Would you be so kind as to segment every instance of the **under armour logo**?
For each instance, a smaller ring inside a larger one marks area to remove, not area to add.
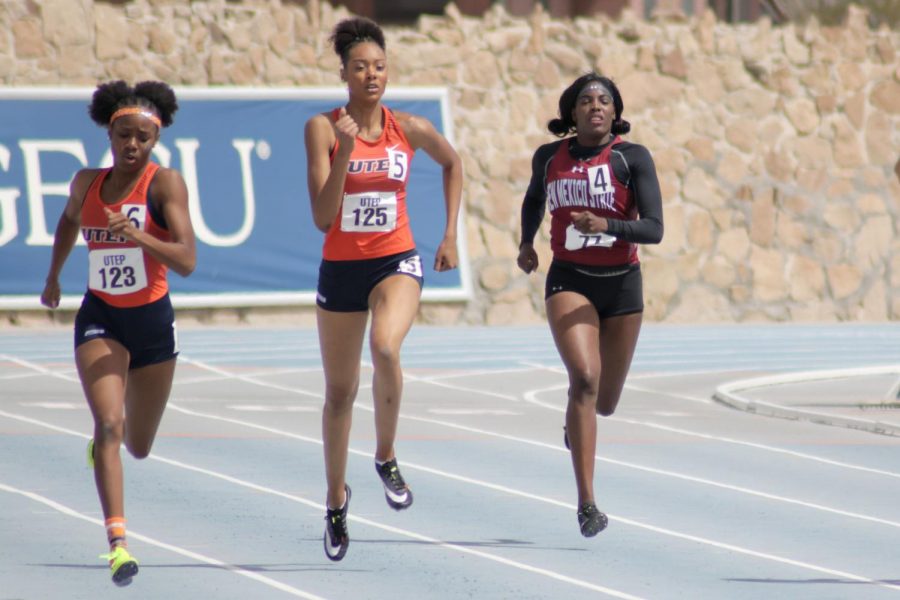
[[[580,165],[574,165],[571,170],[571,172],[576,173],[584,173],[586,170],[584,166]]]

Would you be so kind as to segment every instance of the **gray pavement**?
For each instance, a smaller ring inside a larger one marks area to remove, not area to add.
[[[900,398],[897,391],[900,386],[900,364],[885,366],[824,370],[762,376],[734,381],[718,386],[713,396],[715,400],[729,406],[757,414],[782,418],[804,420],[819,424],[857,429],[881,435],[900,436]]]

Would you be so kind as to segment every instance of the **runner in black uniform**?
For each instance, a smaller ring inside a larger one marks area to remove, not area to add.
[[[621,118],[623,103],[619,90],[611,80],[590,72],[574,81],[559,98],[559,118],[548,122],[549,131],[565,139],[541,146],[534,154],[532,178],[522,205],[522,238],[517,263],[528,274],[538,267],[538,256],[532,245],[548,204],[551,214],[551,246],[554,257],[547,276],[545,296],[548,322],[569,377],[565,443],[571,449],[579,500],[578,519],[582,534],[589,538],[605,528],[608,518],[595,506],[593,490],[594,455],[596,446],[596,413],[609,417],[617,406],[632,359],[641,326],[643,306],[642,282],[636,244],[660,243],[663,232],[662,204],[656,169],[649,151],[640,145],[622,141],[619,135],[630,132],[630,124]]]

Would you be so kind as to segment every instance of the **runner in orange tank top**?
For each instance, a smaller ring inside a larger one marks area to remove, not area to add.
[[[133,307],[145,305],[162,298],[168,293],[167,266],[149,253],[145,253],[136,242],[120,236],[111,236],[108,228],[109,220],[105,210],[122,213],[139,229],[144,230],[151,236],[163,241],[170,241],[170,233],[153,219],[153,211],[148,211],[147,197],[150,184],[159,169],[158,165],[149,162],[128,195],[112,204],[104,202],[101,196],[101,190],[112,170],[108,169],[101,170],[89,187],[81,210],[81,228],[92,262],[89,284],[92,293],[108,304],[118,307]],[[138,259],[131,264],[125,264],[126,258],[132,256]]]
[[[341,219],[334,219],[326,234],[323,250],[323,258],[332,261],[378,258],[412,250],[415,246],[406,208],[406,185],[409,166],[415,153],[392,112],[382,105],[382,130],[377,139],[371,141],[358,137],[355,141],[343,191]],[[339,150],[340,142],[336,141],[330,156],[332,161]],[[340,109],[336,109],[329,115],[332,121],[338,121]]]
[[[71,180],[69,199],[56,227],[51,263],[41,301],[48,308],[57,308],[61,294],[59,276],[80,231],[88,245],[89,267],[88,289],[75,320],[75,359],[85,396],[94,419],[93,437],[88,445],[88,461],[92,468],[105,520],[109,553],[101,556],[107,559],[114,584],[129,585],[139,566],[127,549],[122,464],[119,452],[122,442],[136,459],[149,455],[170,392],[178,353],[174,317],[166,276],[169,267],[184,277],[193,271],[196,259],[194,232],[189,218],[187,189],[179,172],[150,163],[150,156],[163,128],[171,124],[178,106],[173,90],[163,82],[141,82],[132,88],[122,80],[98,85],[89,108],[91,119],[108,130],[114,166],[107,169],[81,169]]]
[[[375,464],[389,506],[399,511],[412,504],[412,493],[399,472],[394,449],[403,379],[399,359],[400,347],[416,316],[424,273],[409,226],[406,208],[406,183],[414,151],[421,148],[443,168],[446,226],[444,238],[436,253],[434,270],[443,271],[457,267],[457,222],[462,188],[462,166],[458,154],[428,120],[414,115],[390,112],[381,102],[388,76],[384,36],[378,25],[368,19],[354,18],[337,23],[331,38],[341,61],[341,79],[347,83],[350,99],[345,106],[309,119],[305,132],[309,191],[315,225],[326,234],[317,293],[317,322],[326,383],[323,434],[327,484],[325,550],[328,559],[341,561],[348,548],[347,514],[351,490],[345,480],[352,409],[359,385],[362,347],[369,315],[373,315],[369,335],[374,372],[373,383],[376,435]]]

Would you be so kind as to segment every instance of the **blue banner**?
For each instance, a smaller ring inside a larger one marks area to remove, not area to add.
[[[340,88],[286,89],[212,89],[176,88],[180,108],[171,127],[164,129],[152,159],[181,172],[188,187],[191,216],[197,237],[197,269],[188,279],[169,274],[173,298],[177,306],[234,306],[312,304],[314,299],[323,235],[312,223],[307,186],[303,126],[312,115],[333,109],[346,101],[346,91]],[[67,199],[69,182],[80,168],[111,165],[107,131],[91,122],[86,111],[93,89],[57,89],[11,88],[0,92],[0,308],[37,308],[49,263],[54,229]],[[424,300],[456,300],[470,297],[469,270],[462,222],[459,227],[460,269],[438,274],[431,267],[446,224],[441,169],[421,150],[413,161],[408,186],[408,210],[417,245],[427,269]],[[392,89],[384,101],[392,109],[422,115],[452,141],[445,89]],[[63,306],[76,307],[87,285],[87,255],[80,239],[62,272]]]

